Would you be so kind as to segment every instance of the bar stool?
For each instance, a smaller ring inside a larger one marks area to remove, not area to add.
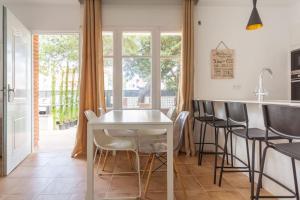
[[[295,198],[299,200],[299,194],[297,177],[295,164],[295,160],[300,160],[300,143],[298,142],[293,143],[293,139],[300,139],[300,124],[299,120],[300,112],[300,107],[296,107],[281,105],[263,105],[263,113],[266,130],[265,136],[266,146],[263,152],[262,163],[260,167],[260,171],[255,199],[257,200],[260,198]],[[275,180],[275,182],[292,194],[292,196],[260,196],[260,191],[262,184],[262,180],[264,173],[264,166],[267,152],[270,148],[274,150],[291,158],[293,175],[294,181],[294,191],[281,183]],[[288,140],[288,143],[271,143],[269,140],[270,134],[274,134],[280,137]]]
[[[257,128],[249,128],[249,121],[248,116],[247,107],[245,103],[233,102],[225,102],[225,106],[227,121],[228,124],[233,123],[240,124],[240,127],[237,129],[233,129],[233,127],[228,126],[227,128],[228,130],[225,135],[224,151],[222,159],[222,163],[220,172],[219,185],[220,187],[222,183],[223,172],[249,172],[249,179],[251,183],[251,200],[254,196],[254,181],[254,173],[258,171],[254,171],[255,162],[255,144],[257,140],[259,143],[259,162],[261,159],[261,155],[262,143],[265,139],[265,131]],[[247,161],[245,162],[241,159],[234,155],[233,154],[232,139],[232,135],[245,139],[245,143],[247,156]],[[231,166],[224,166],[225,155],[227,154],[227,145],[229,135],[231,138],[231,150],[230,154],[232,157],[231,161]],[[249,140],[252,140],[252,164],[250,164]],[[244,165],[243,167],[238,166],[234,166],[233,159],[234,158]],[[274,140],[282,138],[274,134],[270,134],[270,139]]]
[[[200,102],[202,101],[198,100],[192,100],[193,116],[193,131],[194,129],[194,128],[196,120],[200,121]]]
[[[205,117],[204,115],[201,115],[201,106],[202,100],[192,100],[193,112],[193,129],[194,131],[195,122],[198,121],[200,122],[199,140],[199,142],[194,142],[194,144],[199,145],[198,154],[198,165],[201,165],[202,163],[202,159],[200,159],[201,153],[200,154],[202,142],[203,123],[204,125],[207,122],[212,120],[212,118]],[[201,152],[204,153],[210,153],[208,152]],[[213,144],[215,143],[210,143]]]
[[[202,139],[201,143],[200,158],[200,164],[201,162],[203,157],[204,151],[204,145],[208,144],[210,145],[214,145],[215,147],[215,151],[211,153],[214,154],[215,158],[214,165],[214,185],[216,182],[216,174],[217,168],[221,168],[217,165],[217,158],[219,154],[223,154],[222,152],[218,152],[219,148],[220,149],[227,155],[227,164],[228,162],[228,157],[227,150],[225,151],[223,147],[219,145],[218,140],[219,133],[219,129],[223,129],[226,136],[227,132],[227,128],[229,127],[233,128],[234,127],[238,128],[242,125],[231,122],[233,123],[228,123],[225,120],[215,117],[214,102],[212,101],[203,101],[204,116],[205,118],[204,130]],[[214,130],[214,135],[215,141],[212,143],[206,143],[205,141],[206,133],[206,129],[207,125],[211,126]],[[227,146],[224,147],[227,148]]]
[[[201,155],[202,156],[200,152],[201,150],[202,140],[203,124],[206,124],[207,121],[212,120],[211,118],[208,118],[202,115],[201,117],[201,109],[200,111],[201,103],[203,101],[199,100],[192,100],[193,112],[193,131],[194,129],[195,123],[196,121],[200,122],[199,140],[199,142],[194,142],[194,144],[199,145],[198,152],[198,165],[201,165],[202,163],[202,158],[200,159]],[[209,152],[204,152],[207,153]]]

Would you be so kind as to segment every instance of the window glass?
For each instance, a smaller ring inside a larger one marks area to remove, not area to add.
[[[169,108],[176,105],[177,99],[177,94],[179,79],[179,75],[181,63],[181,33],[161,33],[160,63],[161,75],[161,108]]]
[[[113,32],[104,32],[102,33],[103,47],[103,52],[104,60],[103,58],[104,68],[104,78],[105,94],[106,104],[107,108],[112,108],[113,106]]]
[[[122,51],[123,53],[122,57],[123,83],[123,88],[122,95],[123,93],[122,102],[123,108],[151,108],[151,71],[152,66],[151,59],[151,33],[143,33],[125,32],[122,39],[123,41]]]

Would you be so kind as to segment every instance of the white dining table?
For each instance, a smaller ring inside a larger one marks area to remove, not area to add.
[[[167,129],[167,200],[174,200],[173,169],[173,122],[164,114],[159,110],[113,110],[103,115],[88,122],[87,129],[87,187],[86,200],[94,200],[94,161],[93,157],[94,135],[94,130],[105,129],[132,129],[136,130],[143,129]]]

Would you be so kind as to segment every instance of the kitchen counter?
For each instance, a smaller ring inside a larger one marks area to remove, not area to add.
[[[296,106],[300,106],[300,101],[284,100],[266,100],[262,101],[254,100],[214,100],[212,101],[219,102],[239,102],[249,104],[276,104],[281,105]]]

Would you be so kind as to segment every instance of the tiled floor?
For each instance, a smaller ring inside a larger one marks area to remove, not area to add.
[[[73,144],[74,134],[61,134],[54,137],[50,137],[45,141],[41,141],[41,144],[46,143],[48,147],[41,147],[40,151],[31,155],[15,170],[8,177],[0,178],[0,200],[79,200],[83,200],[85,195],[86,165],[84,160],[70,158],[71,148]],[[195,157],[186,157],[182,155],[177,158],[178,163],[188,195],[188,200],[244,200],[249,199],[249,185],[248,178],[241,174],[225,174],[222,188],[212,184],[212,157],[206,157],[203,166],[197,167]],[[137,194],[137,178],[134,176],[99,176],[95,175],[95,197],[113,197]],[[166,199],[166,174],[163,172],[158,172],[153,175],[151,182],[147,199],[158,200]],[[117,156],[117,164],[114,164],[113,159],[110,159],[107,166],[107,170],[111,169],[115,166],[115,170],[126,170],[130,169],[127,157],[120,152]],[[175,186],[175,190],[176,199],[181,200],[185,199],[180,185],[176,181]],[[60,143],[64,146],[54,145]],[[65,139],[66,143],[61,142]],[[146,181],[144,177],[143,183]]]

